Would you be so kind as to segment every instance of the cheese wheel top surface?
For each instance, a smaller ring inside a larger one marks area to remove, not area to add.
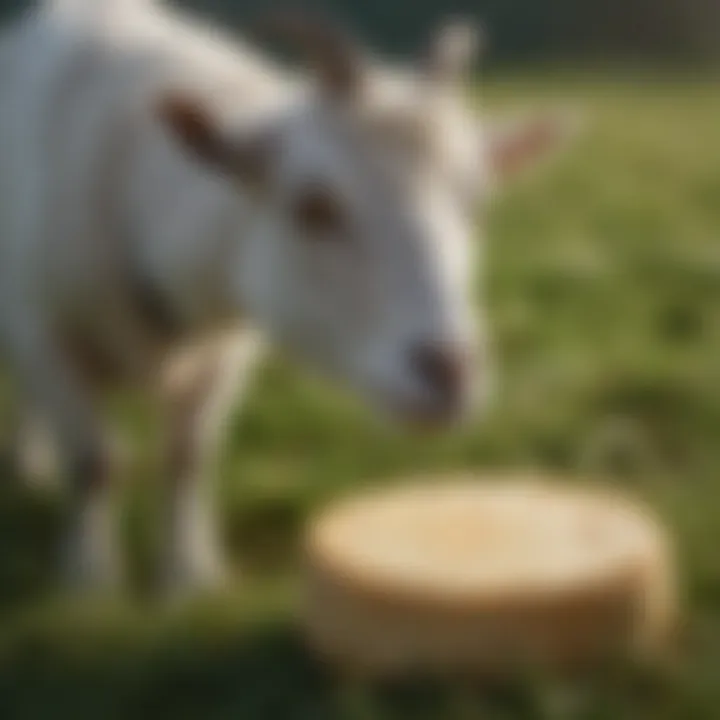
[[[610,496],[568,488],[555,487],[536,482],[491,483],[466,480],[452,483],[425,484],[375,492],[337,505],[318,519],[311,533],[310,548],[315,559],[334,570],[335,575],[382,590],[416,592],[464,600],[475,594],[484,598],[555,594],[601,584],[623,572],[632,572],[654,536],[652,526],[640,512]]]

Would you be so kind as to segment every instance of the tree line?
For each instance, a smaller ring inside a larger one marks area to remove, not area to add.
[[[309,0],[313,7],[320,7],[341,19],[365,39],[386,52],[408,53],[420,49],[430,27],[441,18],[453,14],[467,16],[483,23],[490,39],[489,61],[495,63],[520,63],[533,60],[548,61],[610,61],[633,60],[673,63],[714,61],[720,58],[720,2],[716,0]],[[243,27],[273,4],[273,0],[171,0],[198,10],[232,26]],[[29,0],[0,0],[0,17],[10,17],[29,4]],[[308,6],[308,0],[301,0],[301,6]]]

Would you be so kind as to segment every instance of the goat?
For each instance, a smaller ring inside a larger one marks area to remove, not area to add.
[[[167,505],[162,582],[173,593],[219,581],[224,573],[205,478],[229,414],[268,342],[366,399],[378,412],[414,424],[446,427],[480,405],[488,382],[482,316],[471,300],[476,243],[475,210],[495,185],[555,148],[566,134],[561,123],[538,116],[498,132],[482,126],[463,94],[461,80],[472,57],[471,35],[452,24],[440,29],[418,69],[381,66],[340,31],[306,17],[275,24],[310,57],[307,72],[291,69],[209,26],[151,0],[45,0],[7,30],[0,44],[0,129],[2,206],[0,210],[0,349],[19,394],[19,412],[28,431],[44,431],[55,443],[68,481],[71,506],[61,565],[67,583],[78,588],[115,586],[119,578],[119,550],[112,518],[111,490],[117,467],[100,403],[108,389],[123,383],[148,393],[165,412]],[[20,428],[21,448],[34,446]]]

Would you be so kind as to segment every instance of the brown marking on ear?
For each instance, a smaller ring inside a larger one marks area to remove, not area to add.
[[[193,98],[179,95],[168,95],[162,99],[158,105],[158,115],[165,125],[182,144],[186,148],[203,161],[213,164],[222,164],[226,153],[226,149],[214,122],[210,115],[201,103]]]
[[[559,144],[566,133],[566,126],[556,117],[538,117],[528,122],[500,137],[496,138],[491,149],[493,170],[501,178],[510,177],[524,170],[526,166],[531,166],[548,154],[553,147]]]
[[[163,122],[186,149],[203,162],[246,183],[254,189],[259,189],[267,184],[270,155],[276,143],[271,133],[248,133],[247,137],[230,138],[224,136],[209,113],[200,102],[192,98],[176,95],[168,95],[159,103],[158,113]]]

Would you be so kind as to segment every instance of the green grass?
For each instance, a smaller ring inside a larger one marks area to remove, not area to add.
[[[557,77],[553,82],[519,81],[492,85],[487,94],[499,104],[569,98],[584,103],[592,125],[581,143],[543,181],[514,188],[490,214],[487,295],[499,355],[502,382],[494,411],[484,423],[449,437],[419,440],[382,429],[350,399],[276,362],[267,368],[235,423],[219,479],[228,547],[246,575],[243,590],[172,610],[155,607],[142,593],[107,604],[68,602],[54,596],[50,567],[60,511],[54,496],[21,492],[7,482],[0,503],[0,718],[279,718],[317,720],[581,720],[700,720],[720,717],[720,401],[720,92],[710,81],[574,81]],[[646,678],[628,670],[572,684],[522,682],[489,691],[458,683],[414,683],[391,687],[369,686],[333,677],[307,657],[293,627],[298,543],[307,514],[337,493],[417,471],[530,466],[567,473],[602,475],[650,502],[676,535],[685,589],[687,622],[678,665],[666,678]],[[136,587],[142,591],[148,576],[154,530],[148,468],[142,467],[129,480],[126,526]]]

